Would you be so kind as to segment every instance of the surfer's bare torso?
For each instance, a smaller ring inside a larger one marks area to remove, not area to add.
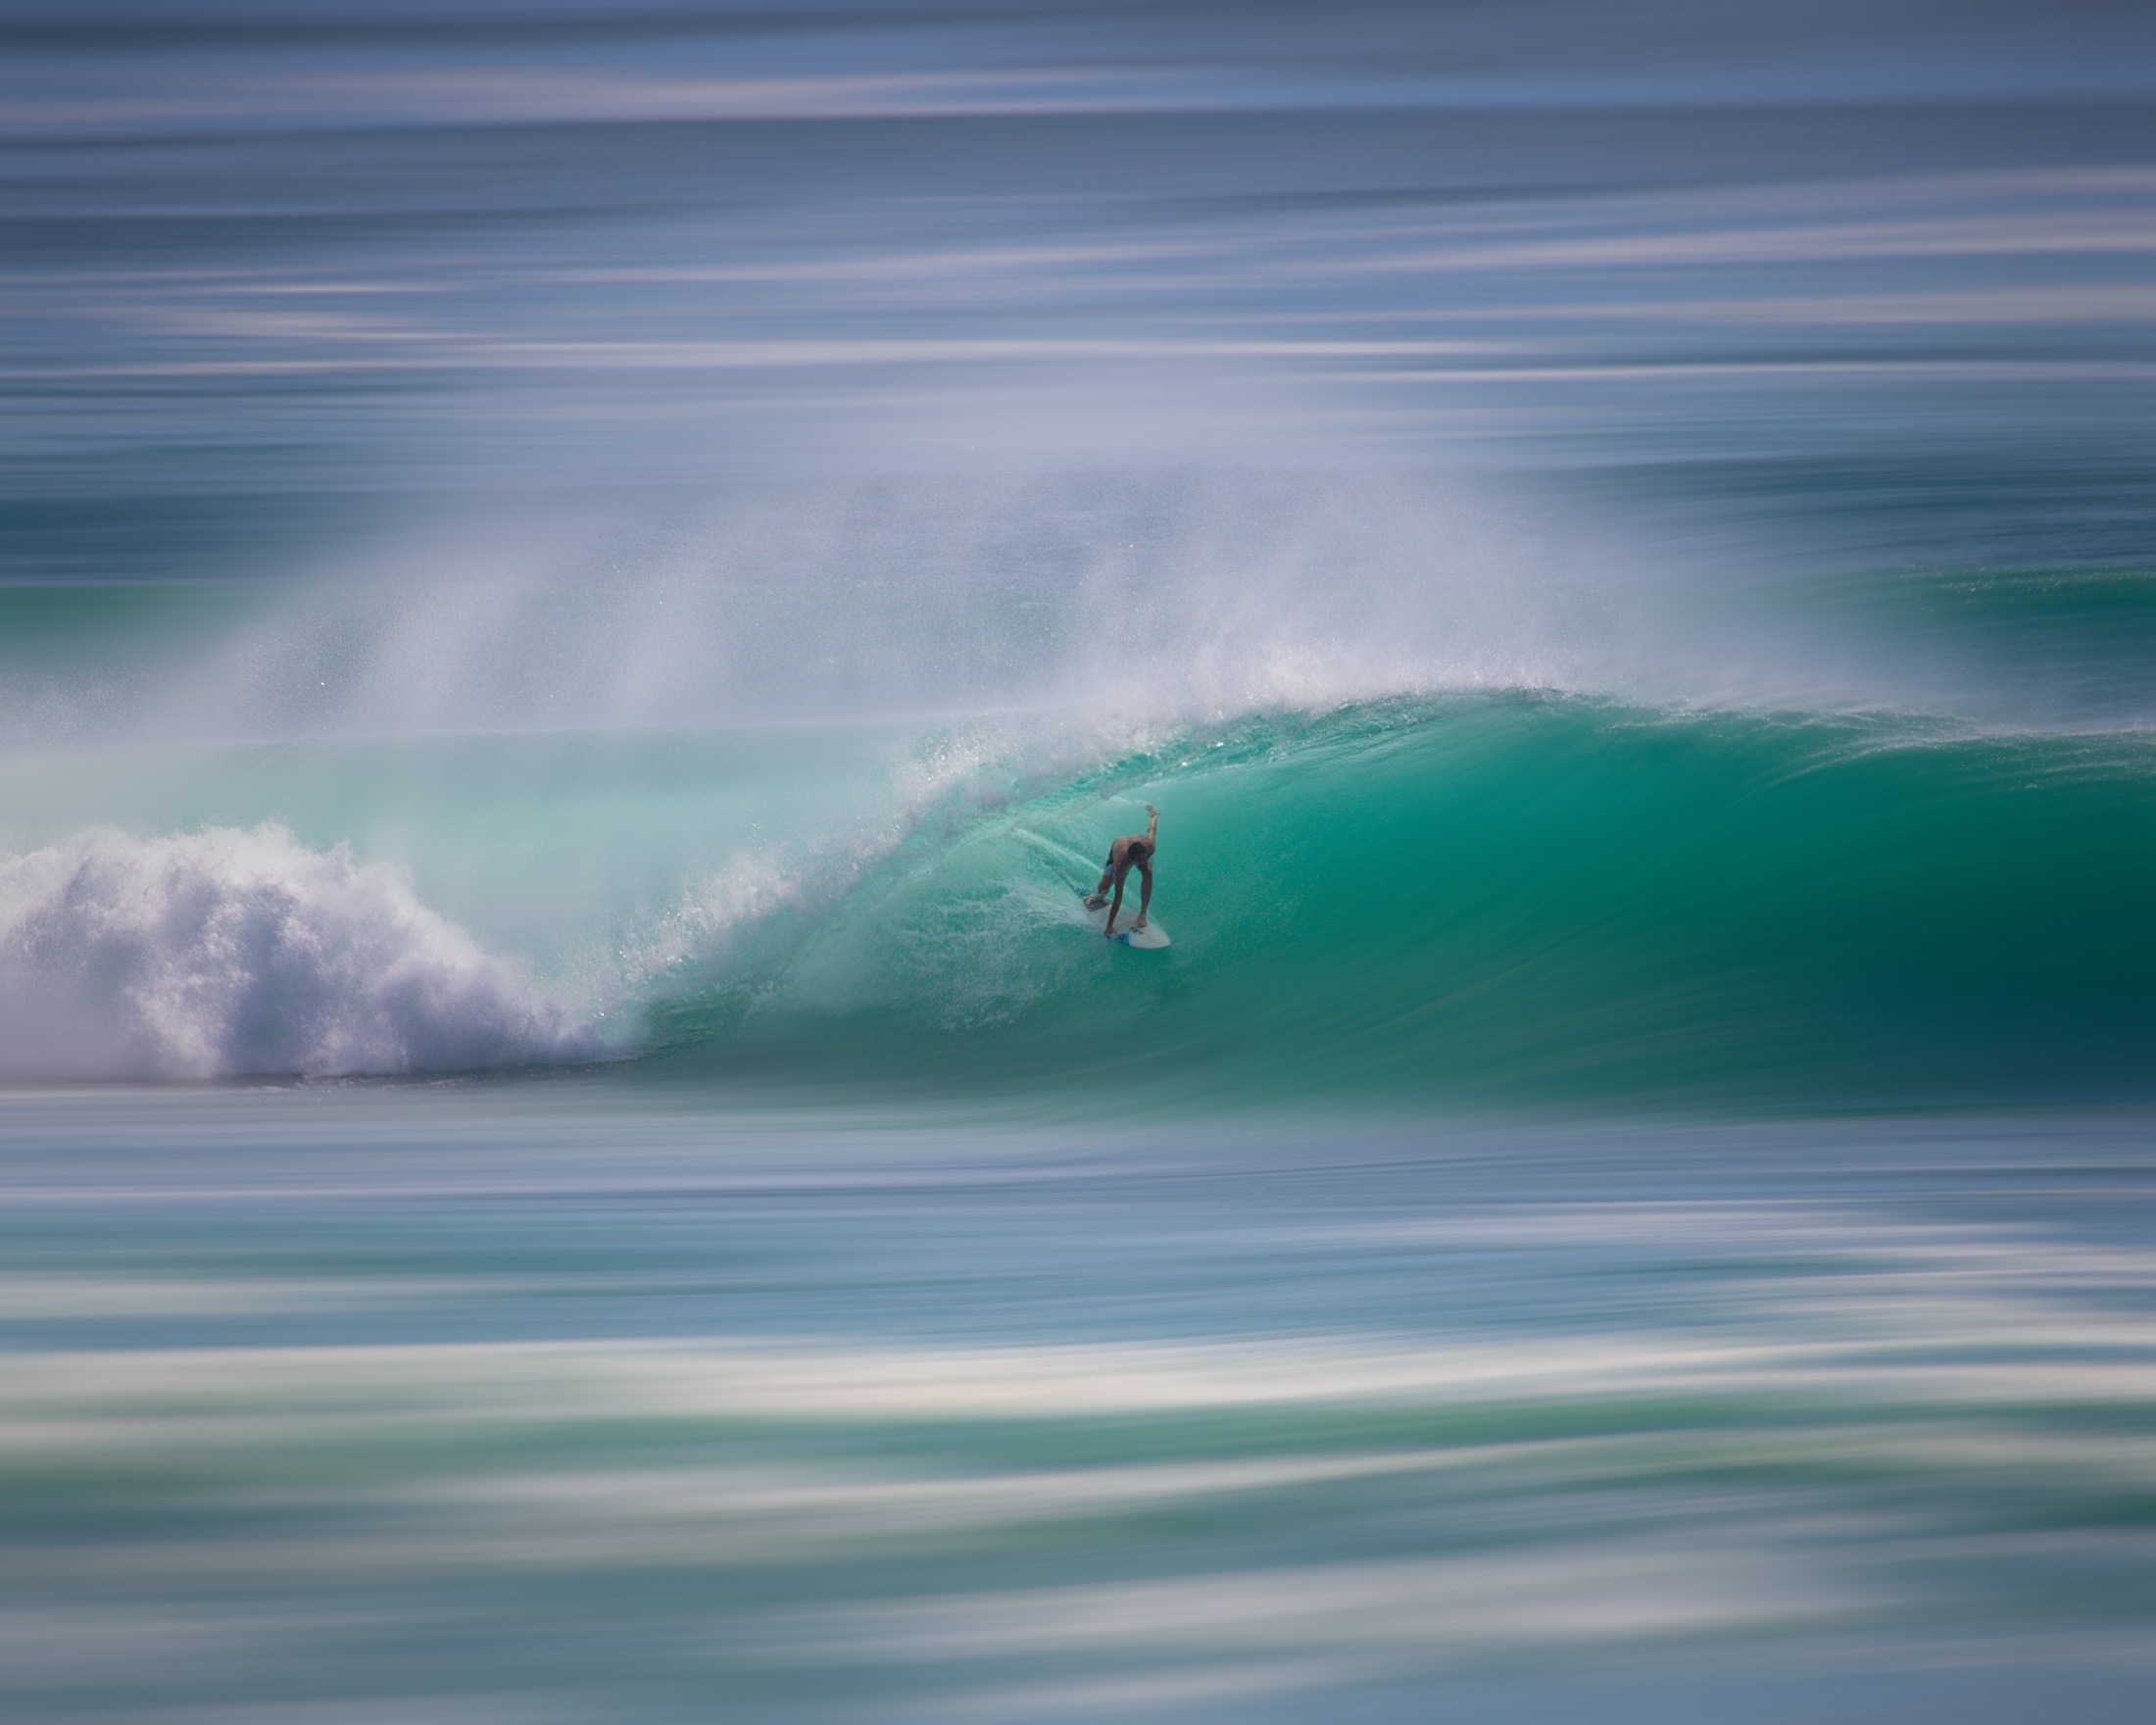
[[[1152,862],[1156,849],[1157,811],[1148,803],[1146,808],[1151,818],[1147,832],[1118,838],[1113,843],[1096,890],[1087,900],[1089,907],[1097,908],[1113,894],[1103,933],[1112,938],[1122,904],[1126,878],[1134,867],[1141,874],[1141,899],[1136,928],[1145,928],[1152,886]]]

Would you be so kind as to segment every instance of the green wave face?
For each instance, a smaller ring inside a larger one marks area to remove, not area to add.
[[[1809,1108],[2147,1091],[2156,921],[2143,861],[2156,841],[2156,744],[2140,736],[1983,736],[1874,719],[1670,715],[1583,701],[1511,697],[1407,703],[1200,733],[909,843],[757,972],[665,993],[651,1006],[652,1070],[791,1084],[841,1082],[979,1096],[1009,1087],[1076,1106],[1107,1096],[1213,1105],[1354,1098],[1511,1107],[1602,1101]],[[1155,911],[1175,945],[1152,955],[1113,948],[1087,929],[1074,903],[1112,835],[1142,824],[1146,799],[1163,811]]]

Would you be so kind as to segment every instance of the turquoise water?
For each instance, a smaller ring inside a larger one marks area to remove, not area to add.
[[[1192,733],[988,815],[878,866],[777,965],[655,1008],[664,1067],[911,1081],[936,1092],[1093,1081],[1105,1069],[1203,1109],[1257,1096],[1441,1102],[1714,1101],[1728,1106],[2029,1097],[2145,1084],[2152,937],[2139,865],[2156,834],[2156,760],[2142,737],[1989,737],[1879,719],[1672,715],[1577,700],[1495,697],[1386,706]],[[1117,824],[1102,799],[1165,808],[1157,908],[1177,944],[1148,962],[1073,937],[1072,881]]]

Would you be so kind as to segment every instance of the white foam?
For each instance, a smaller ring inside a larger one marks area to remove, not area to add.
[[[250,1074],[350,1075],[460,1070],[600,1058],[605,1046],[514,961],[485,952],[468,933],[423,905],[401,869],[355,860],[346,847],[313,851],[279,825],[139,838],[102,827],[0,863],[0,1075],[203,1078]]]
[[[1676,649],[1633,618],[1627,600],[1639,571],[1606,531],[1559,533],[1552,507],[1482,481],[1217,472],[1123,479],[827,487],[765,499],[730,497],[674,518],[564,514],[544,520],[426,522],[267,595],[227,633],[142,679],[147,705],[121,721],[166,734],[260,737],[555,728],[671,728],[944,715],[1071,712],[1173,723],[1447,690],[1528,686],[1606,693],[1661,666]]]

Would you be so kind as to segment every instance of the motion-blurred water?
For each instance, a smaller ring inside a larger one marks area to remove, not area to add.
[[[2153,962],[2156,45],[2140,10],[2100,5],[959,5],[205,4],[19,0],[0,16],[0,1694],[25,1718],[2137,1718],[2148,1679]],[[1160,808],[1159,954],[1100,942],[1075,897],[1148,801]]]
[[[250,1092],[6,1101],[5,1405],[9,1652],[0,1686],[18,1716],[199,1717],[244,1703],[282,1717],[1233,1719],[1608,1716],[1647,1719],[2137,1718],[2145,1701],[2151,1595],[2152,1184],[2145,1127],[2103,1118],[1710,1128],[1148,1126],[1063,1133],[922,1116],[719,1113],[565,1083],[539,1090]]]

